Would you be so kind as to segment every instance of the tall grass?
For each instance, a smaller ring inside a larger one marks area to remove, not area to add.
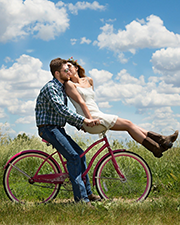
[[[14,204],[8,200],[4,190],[2,182],[3,178],[3,168],[9,158],[20,151],[30,149],[38,149],[49,153],[53,151],[51,147],[47,147],[38,137],[29,137],[24,134],[12,140],[6,135],[0,134],[0,198],[1,202],[0,207],[0,224],[103,224],[154,224],[179,224],[180,218],[180,144],[177,140],[175,147],[165,153],[163,157],[159,159],[155,158],[152,154],[143,147],[133,141],[120,142],[116,140],[110,140],[113,149],[118,149],[123,148],[136,153],[143,157],[146,161],[151,169],[153,177],[153,183],[152,190],[148,198],[145,202],[141,203],[115,202],[107,201],[99,203],[94,203],[96,210],[89,209],[86,205],[80,204],[74,204],[72,200],[72,194],[66,193],[60,193],[57,197],[55,202],[44,205],[27,205]],[[77,143],[85,150],[89,145],[93,141],[89,139],[85,140],[78,137],[74,137]],[[97,146],[87,155],[87,162],[89,161],[93,153],[97,151]],[[89,173],[90,178],[92,177],[93,169]],[[61,201],[62,196],[68,200],[66,200]]]

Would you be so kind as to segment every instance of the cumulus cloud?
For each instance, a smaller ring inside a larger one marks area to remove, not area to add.
[[[163,21],[159,17],[154,15],[151,15],[145,19],[147,21],[136,19],[126,26],[124,30],[119,29],[116,33],[112,24],[105,24],[105,26],[101,27],[102,32],[98,37],[96,42],[93,42],[98,45],[100,49],[106,48],[116,53],[120,54],[120,60],[123,61],[123,57],[122,52],[128,51],[135,55],[137,49],[150,48],[176,47],[180,45],[180,35],[169,31],[163,24]]]
[[[87,2],[77,2],[74,6],[72,3],[66,4],[60,0],[57,4],[49,0],[14,0],[0,0],[1,5],[0,10],[0,42],[6,42],[12,40],[16,40],[19,38],[23,38],[29,35],[33,35],[36,39],[37,38],[47,41],[51,40],[63,33],[69,28],[69,24],[68,9],[74,14],[78,14],[78,10],[84,10],[88,9],[95,10],[104,10],[105,6],[101,5],[96,1],[91,3]]]
[[[113,74],[109,72],[104,70],[100,70],[100,71],[96,69],[91,69],[93,70],[89,71],[89,73],[93,79],[96,87],[96,85],[99,85],[103,83],[106,83],[108,81],[112,78]]]
[[[40,89],[46,82],[52,78],[52,76],[49,72],[42,69],[42,63],[39,59],[31,57],[27,55],[23,55],[20,57],[16,61],[11,67],[7,68],[4,66],[1,67],[0,72],[0,97],[1,95],[0,102],[0,115],[1,117],[5,116],[3,109],[7,109],[10,114],[21,115],[30,115],[34,114],[35,99]]]
[[[109,105],[109,102],[101,102],[97,105],[101,108],[111,108],[113,106]]]
[[[59,35],[66,30],[69,26],[69,22],[68,15],[64,7],[58,8],[53,2],[46,0],[27,0],[23,1],[19,0],[1,0],[0,15],[1,28],[0,31],[0,42],[5,42],[12,39],[16,40],[17,37],[21,38],[31,34],[35,37],[47,41],[55,38],[55,36]]]
[[[20,124],[30,124],[34,123],[34,116],[25,116],[27,117],[22,117],[16,120],[15,123]]]
[[[151,62],[153,63],[153,69],[155,73],[164,73],[175,72],[180,70],[180,59],[179,61],[180,55],[180,48],[174,48],[168,47],[170,48],[158,50],[154,53],[153,53]]]
[[[152,61],[154,72],[159,74],[163,75],[163,80],[168,84],[172,84],[177,87],[179,87],[180,85],[180,59],[179,61],[180,55],[180,48],[172,48],[170,47],[166,49],[164,48],[160,50],[157,50],[152,56],[151,63]]]
[[[180,114],[174,114],[174,113],[171,108],[172,107],[164,107],[153,110],[153,113],[149,113],[149,117],[146,118],[146,120],[151,121],[153,122],[150,124],[148,123],[146,128],[148,129],[151,128],[151,127],[160,132],[168,134],[168,135],[173,132],[173,131],[180,128],[180,124],[177,120],[180,116]],[[172,126],[173,128],[174,130],[172,130]]]
[[[111,101],[122,101],[124,104],[131,105],[137,108],[139,112],[143,110],[161,107],[176,106],[180,106],[180,88],[175,87],[171,84],[165,84],[162,78],[154,77],[150,77],[146,83],[143,76],[138,77],[140,78],[136,78],[132,76],[124,69],[119,72],[116,77],[117,82],[111,79],[113,75],[107,71],[99,71],[96,69],[94,69],[90,71],[91,77],[95,79],[95,90],[98,102],[103,102],[108,100]]]

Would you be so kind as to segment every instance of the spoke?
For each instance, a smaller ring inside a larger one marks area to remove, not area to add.
[[[120,180],[121,182],[121,178],[116,178],[104,177],[96,177],[94,178],[101,179],[105,179],[116,180]]]
[[[28,178],[32,178],[30,176],[16,166],[11,163],[8,163],[17,170]]]
[[[31,184],[34,186],[38,186],[39,187],[52,189],[58,189],[53,187],[54,186],[46,186],[35,184]]]

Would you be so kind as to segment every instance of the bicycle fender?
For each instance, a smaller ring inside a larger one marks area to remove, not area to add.
[[[109,153],[106,154],[100,159],[96,165],[94,170],[93,173],[93,186],[95,186],[95,177],[96,171],[98,167],[100,164],[104,159],[105,158],[111,154]],[[113,153],[118,152],[123,152],[127,150],[123,149],[119,149],[117,150],[113,150]]]
[[[45,152],[38,150],[26,150],[22,151],[18,153],[11,157],[5,165],[3,169],[7,169],[6,168],[12,160],[19,156],[20,155],[26,153],[31,153],[29,152],[36,153],[40,153],[46,156],[47,158],[49,155],[49,154]],[[61,171],[61,169],[59,165],[56,160],[52,157],[50,156],[49,158],[56,164],[60,171]]]

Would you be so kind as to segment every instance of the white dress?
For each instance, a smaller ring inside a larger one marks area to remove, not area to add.
[[[78,86],[76,86],[77,90],[85,102],[90,112],[91,116],[95,119],[99,119],[101,123],[104,126],[99,125],[92,127],[86,127],[88,126],[84,125],[85,130],[90,133],[95,134],[100,133],[111,128],[115,123],[118,117],[119,116],[108,114],[106,114],[100,111],[95,101],[95,94],[92,88],[92,87],[87,88],[83,88]],[[84,116],[84,114],[79,104],[72,99],[70,97],[70,99],[72,103],[76,109],[76,112],[81,115]]]

